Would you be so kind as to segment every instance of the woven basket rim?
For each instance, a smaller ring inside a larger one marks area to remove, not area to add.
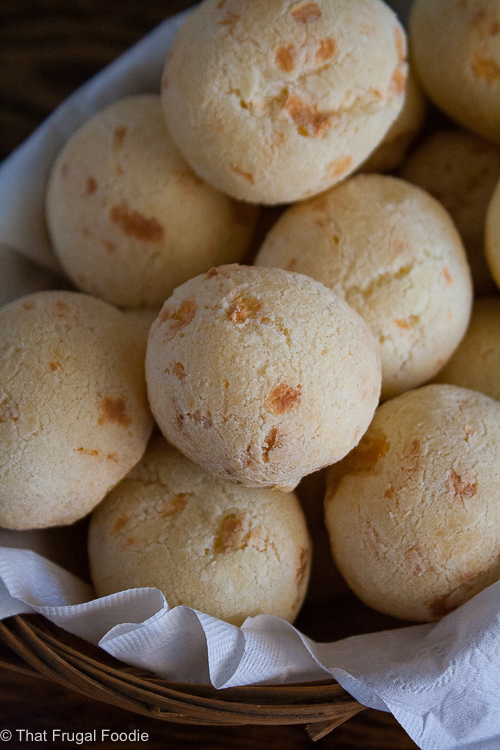
[[[190,724],[225,725],[260,724],[306,724],[312,739],[319,739],[333,728],[366,708],[352,697],[332,678],[315,681],[262,686],[255,685],[222,689],[207,685],[168,681],[150,672],[123,664],[102,650],[63,630],[40,615],[16,615],[0,622],[0,639],[14,655],[13,661],[0,659],[1,666],[55,682],[91,698],[157,719]]]

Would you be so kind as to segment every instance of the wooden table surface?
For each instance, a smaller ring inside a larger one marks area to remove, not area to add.
[[[3,0],[0,4],[0,158],[7,156],[72,91],[165,18],[193,4],[188,0],[150,0],[146,3],[129,0]],[[16,729],[41,732],[55,728],[68,732],[81,732],[105,728],[116,732],[138,730],[148,733],[149,740],[141,746],[150,748],[243,748],[253,750],[267,746],[280,750],[295,750],[312,747],[340,750],[410,750],[417,747],[389,714],[368,710],[361,713],[318,742],[313,744],[301,726],[195,727],[152,720],[81,696],[60,686],[6,669],[0,669],[0,729],[10,729],[15,737],[4,746],[15,748],[36,747],[38,743],[19,739]],[[383,627],[384,623],[348,598],[339,605],[332,605],[332,623],[340,610],[346,633],[366,630],[365,617],[370,621],[370,628]],[[140,746],[141,743],[116,743],[103,741],[94,746],[101,748]],[[317,613],[310,609],[305,625],[313,636]],[[49,742],[50,747],[75,747],[67,743]],[[6,655],[5,647],[0,646],[0,663]],[[329,639],[332,633],[323,633]]]

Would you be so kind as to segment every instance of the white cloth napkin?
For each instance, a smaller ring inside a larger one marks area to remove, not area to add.
[[[91,587],[33,551],[14,547],[32,546],[37,535],[0,531],[0,619],[18,613],[39,612],[63,628],[97,645],[125,662],[152,670],[165,678],[186,682],[212,683],[215,687],[311,680],[332,675],[353,696],[367,706],[392,712],[422,750],[500,750],[500,581],[434,625],[423,625],[350,638],[331,644],[316,644],[278,617],[262,616],[248,619],[240,629],[185,606],[170,609],[164,597],[157,589],[135,589],[94,601]],[[65,101],[43,125],[0,166],[0,304],[28,292],[56,286],[58,265],[47,238],[43,210],[45,186],[51,164],[66,139],[93,113],[125,95],[159,90],[161,72],[168,48],[186,14],[182,14],[164,23]],[[405,10],[408,0],[393,0],[392,6]],[[43,267],[39,267],[13,252],[13,248]]]

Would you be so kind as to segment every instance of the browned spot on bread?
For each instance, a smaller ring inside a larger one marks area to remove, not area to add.
[[[349,169],[352,163],[352,155],[346,155],[348,156],[338,158],[332,162],[328,165],[327,170],[328,175],[332,178],[336,178],[346,173]]]
[[[137,211],[128,208],[125,204],[113,206],[110,211],[110,220],[119,226],[123,233],[140,241],[147,242],[160,242],[164,237],[164,228],[155,217],[145,217]]]
[[[193,413],[189,412],[185,415],[194,421],[196,425],[201,425],[203,428],[208,429],[213,427],[213,422],[211,418],[211,414],[209,411],[206,415],[202,414],[200,410],[198,410]]]
[[[35,306],[34,303],[25,301],[26,302],[23,302],[21,306],[26,310],[30,310],[34,309]]]
[[[433,567],[428,558],[426,551],[419,545],[417,543],[407,550],[404,556],[405,563],[409,569],[411,574],[419,577],[425,574],[433,571]]]
[[[482,57],[475,52],[472,59],[472,68],[475,75],[488,83],[492,83],[500,78],[500,68],[494,60]]]
[[[439,619],[453,611],[457,608],[458,604],[451,605],[447,602],[452,592],[446,594],[435,597],[428,602],[425,605],[432,619]]]
[[[407,320],[403,319],[394,319],[393,322],[397,327],[403,330],[408,331],[410,330],[410,326]]]
[[[500,22],[496,21],[492,22],[489,28],[489,32],[490,36],[495,36],[499,34],[500,32]]]
[[[127,428],[131,424],[131,420],[127,415],[125,411],[126,404],[125,399],[121,397],[117,398],[108,397],[104,397],[101,401],[100,407],[101,409],[98,419],[98,424],[102,425],[110,423],[115,423]]]
[[[193,320],[198,309],[197,303],[192,299],[188,299],[182,301],[177,310],[173,310],[168,306],[164,308],[160,316],[160,323],[170,322],[169,330],[165,337],[167,341],[172,339],[176,334],[187,326]]]
[[[264,442],[264,446],[262,450],[263,458],[263,462],[268,463],[269,461],[269,454],[272,449],[276,446],[278,434],[278,431],[276,427],[273,427],[268,433],[265,438]]]
[[[275,59],[276,64],[285,72],[291,72],[295,69],[296,51],[294,44],[287,44],[289,45],[279,47],[276,52]]]
[[[476,495],[477,491],[477,482],[470,482],[462,479],[462,476],[457,473],[454,469],[451,469],[448,476],[455,498],[468,499]]]
[[[57,300],[59,301],[55,302],[53,308],[55,313],[60,317],[65,317],[68,312],[69,308],[66,302],[65,302],[61,300]]]
[[[116,249],[116,245],[113,243],[107,240],[101,240],[101,243],[108,253],[113,253]]]
[[[395,38],[395,44],[399,62],[401,64],[405,62],[406,58],[406,49],[405,40],[402,32],[400,28],[396,27],[394,32]]]
[[[162,508],[160,512],[160,516],[164,519],[176,516],[177,515],[184,510],[188,503],[187,495],[182,493],[177,495],[167,502]]]
[[[238,295],[231,302],[226,312],[226,319],[232,323],[237,324],[243,323],[248,319],[255,319],[261,308],[260,302],[254,297],[242,295]]]
[[[223,18],[216,23],[221,26],[230,27],[231,30],[239,20],[240,16],[234,12],[230,10],[228,10]]]
[[[256,215],[256,207],[247,203],[230,199],[230,208],[232,217],[236,223],[245,226],[253,222]]]
[[[296,125],[300,135],[307,136],[317,136],[330,126],[331,115],[319,112],[316,105],[307,105],[296,93],[291,93],[287,99],[284,109],[290,116]]]
[[[487,15],[487,13],[485,9],[481,9],[474,14],[471,19],[471,25],[474,26],[478,26],[486,19]]]
[[[247,539],[250,531],[248,521],[244,515],[238,516],[231,514],[223,520],[218,536],[215,542],[214,549],[215,552],[224,554],[237,551],[245,548]]]
[[[379,462],[386,454],[390,447],[385,434],[380,433],[377,435],[365,434],[356,448],[355,448],[343,459],[333,467],[328,476],[328,496],[333,497],[337,491],[345,475],[356,475],[360,473],[373,471]]]
[[[115,451],[114,453],[106,454],[106,460],[118,463],[117,455]]]
[[[445,281],[448,286],[452,286],[453,284],[453,279],[448,268],[445,266],[443,269],[443,273],[445,280]]]
[[[126,549],[132,546],[137,545],[139,541],[136,537],[130,537],[125,540],[125,541],[123,545]]]
[[[232,171],[233,171],[242,177],[251,184],[253,185],[255,183],[255,179],[253,174],[249,172],[247,172],[240,168],[238,165],[232,164],[231,167]]]
[[[225,5],[226,4],[226,0],[220,0],[217,5],[217,9],[222,9]]]
[[[0,423],[3,423],[9,421],[17,422],[19,418],[19,408],[17,404],[13,404],[4,399],[0,404]]]
[[[398,69],[394,71],[391,79],[390,90],[393,94],[394,93],[399,96],[405,92],[406,86],[406,76],[404,72]]]
[[[292,258],[288,263],[285,270],[287,270],[291,272],[295,271],[295,270],[297,266],[297,260],[296,258]]]
[[[309,566],[309,553],[307,549],[301,547],[300,550],[299,560],[299,564],[296,572],[295,581],[296,585],[300,588],[304,583],[308,572]]]
[[[89,196],[96,192],[98,186],[96,180],[92,177],[88,177],[86,181],[85,194],[87,196]]]
[[[85,227],[82,231],[82,235],[86,237],[90,237],[91,235],[91,233],[89,229]]]
[[[394,487],[391,485],[386,489],[384,493],[384,497],[390,500],[392,500],[393,499],[395,494]]]
[[[213,267],[208,271],[207,275],[207,279],[210,279],[215,277],[219,275],[219,272],[217,268],[215,267]]]
[[[315,53],[315,60],[318,62],[323,62],[332,58],[335,54],[337,50],[337,45],[336,41],[332,38],[325,38],[327,39],[320,40],[318,48]]]
[[[172,374],[176,377],[181,381],[183,381],[184,380],[186,376],[183,364],[179,362],[176,362],[173,367],[172,370]]]
[[[245,453],[243,459],[243,464],[245,468],[249,466],[253,463],[254,460],[252,452],[252,447],[250,443],[246,448]]]
[[[115,534],[124,527],[127,523],[129,519],[129,517],[125,514],[121,514],[116,520],[110,533],[110,536]]]
[[[127,131],[127,129],[124,125],[119,127],[115,128],[113,135],[112,148],[114,152],[121,150]]]
[[[86,449],[82,447],[81,447],[73,451],[81,455],[98,456],[99,454],[97,450],[93,449]]]
[[[62,367],[60,363],[56,361],[50,361],[48,364],[49,367],[52,372],[59,370],[57,369],[62,370]]]
[[[402,471],[408,476],[410,476],[421,469],[420,459],[421,457],[421,447],[419,439],[414,439],[407,442],[404,448],[401,460],[402,465],[401,466]]]
[[[291,14],[296,22],[306,24],[314,21],[320,18],[322,14],[320,7],[314,2],[307,2],[291,10]]]
[[[302,390],[301,386],[293,387],[283,383],[278,383],[270,392],[266,400],[265,404],[268,411],[274,414],[279,415],[283,414],[293,409],[299,405],[301,400]]]
[[[115,167],[115,174],[118,176],[122,176],[124,173],[122,167],[118,164],[116,164]]]
[[[183,413],[177,410],[176,411],[176,424],[179,430],[182,430],[184,425],[184,420],[185,418]]]

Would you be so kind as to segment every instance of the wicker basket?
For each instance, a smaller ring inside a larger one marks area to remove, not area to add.
[[[101,650],[65,632],[38,615],[12,617],[0,623],[0,638],[13,653],[11,658],[0,657],[0,666],[59,683],[88,697],[140,714],[165,721],[204,725],[270,725],[305,724],[311,739],[318,740],[339,725],[365,708],[353,698],[334,680],[286,685],[258,687],[243,687],[220,690],[204,685],[170,682],[159,678],[149,672],[124,665]]]

